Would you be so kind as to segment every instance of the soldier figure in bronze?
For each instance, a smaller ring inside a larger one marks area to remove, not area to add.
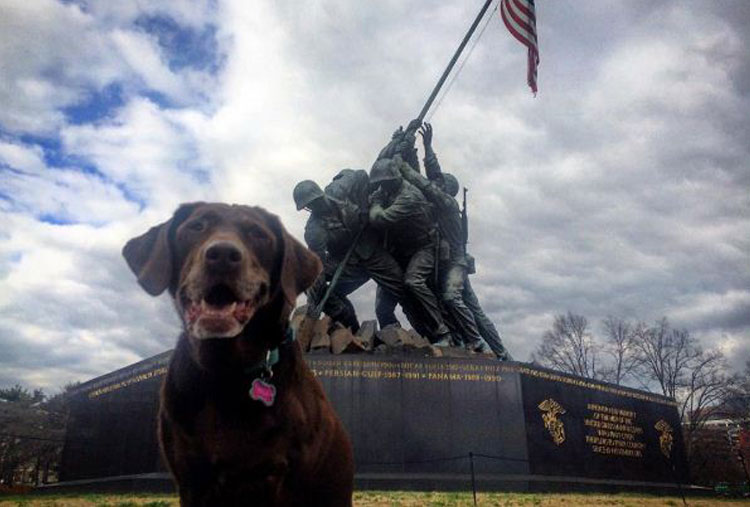
[[[326,287],[326,283],[343,260],[349,248],[354,249],[350,258],[324,307],[324,311],[330,316],[355,332],[360,328],[353,306],[347,296],[371,279],[377,283],[379,288],[388,297],[380,297],[376,306],[376,314],[381,328],[398,322],[394,312],[396,303],[404,298],[403,272],[398,264],[384,248],[376,232],[367,227],[367,209],[362,207],[362,201],[366,202],[369,183],[366,171],[345,169],[339,173],[327,187],[325,192],[313,181],[305,180],[297,184],[293,193],[297,209],[307,209],[311,212],[305,228],[304,238],[308,245],[323,261],[324,272],[308,293],[311,304],[318,304]]]
[[[401,127],[395,131],[390,142],[382,149],[368,176],[366,171],[346,169],[339,172],[324,190],[311,180],[302,181],[293,189],[297,210],[306,209],[311,212],[305,228],[305,239],[311,249],[319,255],[324,264],[324,272],[307,294],[313,308],[319,304],[335,272],[340,268],[340,277],[332,289],[323,309],[330,317],[357,332],[359,324],[354,308],[347,296],[372,278],[377,283],[376,314],[380,327],[400,325],[395,315],[396,304],[400,303],[413,328],[437,347],[461,344],[473,352],[483,353],[491,350],[502,360],[511,359],[496,328],[483,311],[468,279],[473,270],[473,258],[466,251],[468,230],[466,217],[455,198],[459,189],[458,181],[451,174],[443,173],[432,145],[432,126],[417,119],[410,122],[406,130]],[[420,172],[415,143],[417,130],[423,139],[426,178]]]
[[[432,213],[432,207],[419,190],[411,184],[403,179],[398,167],[401,157],[397,155],[391,159],[383,158],[376,161],[370,172],[370,182],[372,191],[369,215],[370,224],[385,235],[388,248],[404,270],[404,283],[407,293],[413,300],[418,323],[414,328],[434,344],[447,347],[451,342],[451,333],[443,321],[438,301],[428,282],[434,271],[438,246],[438,235]]]
[[[451,251],[450,260],[441,277],[443,299],[460,328],[467,345],[471,347],[476,344],[474,330],[483,338],[482,344],[475,348],[482,352],[487,343],[499,359],[506,360],[511,359],[495,326],[483,311],[468,279],[468,275],[473,273],[474,260],[466,251],[466,233],[458,205],[455,199],[459,189],[458,181],[451,175],[442,171],[432,144],[432,126],[426,122],[420,129],[419,133],[423,140],[425,154],[424,162],[427,179],[415,174],[423,180],[433,182],[425,191],[426,195],[435,197],[434,203],[441,202],[437,207],[438,219],[443,237],[448,241]],[[450,203],[434,190],[441,189],[450,196]]]
[[[401,126],[393,133],[391,141],[382,149],[376,160],[387,159],[392,159],[395,155],[400,155],[403,161],[410,165],[414,170],[419,171],[419,164],[416,147],[415,149],[416,138],[415,134],[421,125],[421,121],[417,119],[410,121],[405,132]]]
[[[462,236],[462,225],[460,208],[454,197],[458,191],[458,182],[452,175],[443,173],[439,179],[429,180],[405,163],[399,163],[398,167],[405,180],[417,187],[434,206],[441,242],[444,246],[440,250],[441,254],[438,265],[439,275],[439,289],[443,304],[457,328],[456,337],[468,348],[476,352],[485,352],[490,349],[480,335],[473,315],[463,300],[463,292],[467,275],[467,261]],[[437,163],[436,158],[432,158],[433,163]]]

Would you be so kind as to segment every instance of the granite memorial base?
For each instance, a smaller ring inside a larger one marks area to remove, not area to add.
[[[525,364],[480,358],[422,358],[408,355],[308,355],[307,361],[323,385],[350,434],[354,445],[357,489],[467,490],[474,486],[479,490],[562,491],[605,490],[669,491],[676,494],[688,481],[681,431],[674,401],[645,392],[580,378]],[[62,459],[59,488],[90,489],[163,489],[169,480],[159,455],[155,429],[159,386],[171,354],[167,352],[81,385],[71,399],[71,415]]]

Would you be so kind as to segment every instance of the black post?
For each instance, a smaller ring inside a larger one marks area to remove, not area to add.
[[[476,487],[475,474],[474,467],[473,452],[469,452],[470,463],[471,477],[473,497],[474,506],[477,507]]]
[[[423,107],[418,117],[420,123],[422,122],[434,100],[460,55],[493,0],[486,0],[482,8],[454,54],[443,74]]]
[[[743,453],[740,447],[738,445],[738,457],[740,461],[747,481],[750,486],[750,475],[748,472],[747,462],[746,461]]]
[[[678,489],[678,492],[683,502],[684,507],[688,506],[678,473],[677,474],[676,466],[673,459],[665,456],[665,460],[668,468],[672,473],[672,477]]]
[[[688,506],[685,495],[682,488],[681,482],[676,472],[674,463],[672,463],[672,470],[677,484],[678,490],[679,493],[683,502],[683,505],[686,507]]]

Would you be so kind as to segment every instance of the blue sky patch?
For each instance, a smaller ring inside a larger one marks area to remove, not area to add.
[[[37,216],[38,220],[42,222],[54,225],[72,225],[80,223],[67,217],[63,214],[55,214],[46,213]]]
[[[12,203],[12,200],[9,195],[2,191],[0,191],[0,201],[4,201],[10,203]]]
[[[148,202],[136,193],[132,191],[123,183],[115,183],[115,186],[122,194],[128,201],[138,204],[139,210],[140,211],[144,210]]]
[[[172,71],[178,71],[187,67],[215,74],[221,66],[222,61],[216,37],[217,29],[214,24],[207,24],[199,29],[182,26],[170,17],[162,15],[155,15],[151,16],[143,15],[136,20],[135,25],[145,32],[155,36],[167,59],[169,67]]]
[[[59,0],[64,4],[69,4],[76,5],[84,12],[89,12],[88,2],[85,0]]]
[[[122,87],[119,83],[113,83],[100,90],[91,90],[86,96],[84,100],[76,104],[62,109],[68,122],[72,124],[78,125],[86,123],[93,123],[111,116],[114,111],[125,103]]]
[[[23,134],[17,138],[25,144],[41,146],[43,153],[43,157],[46,165],[51,168],[75,168],[85,173],[104,177],[103,173],[92,163],[83,157],[77,155],[65,153],[61,141],[59,137],[51,137],[39,136],[28,134]]]
[[[154,90],[147,90],[140,91],[140,95],[147,98],[152,102],[159,106],[159,108],[164,109],[170,109],[178,107],[178,105],[166,95],[164,93]]]

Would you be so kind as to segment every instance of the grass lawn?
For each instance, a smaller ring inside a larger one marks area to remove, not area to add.
[[[632,507],[683,506],[682,499],[677,497],[665,497],[625,494],[613,495],[603,494],[478,493],[478,505],[483,506],[612,506]],[[59,495],[37,496],[30,495],[0,496],[0,507],[13,506],[45,507],[62,506],[111,507],[166,507],[179,505],[177,498],[172,495],[137,494],[133,495],[82,494],[78,495]],[[472,494],[464,492],[458,493],[426,492],[386,492],[369,491],[355,493],[354,505],[358,507],[437,506],[473,506]],[[687,502],[690,507],[735,506],[750,506],[750,500],[709,498],[688,498]]]

